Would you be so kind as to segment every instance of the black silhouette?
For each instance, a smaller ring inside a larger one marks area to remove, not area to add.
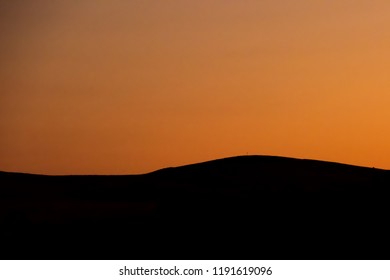
[[[240,156],[179,167],[162,169],[145,175],[107,176],[51,176],[0,172],[0,235],[3,244],[0,250],[0,258],[7,259],[212,259],[367,259],[389,258],[389,233],[387,225],[389,217],[390,171],[327,162],[268,156]]]

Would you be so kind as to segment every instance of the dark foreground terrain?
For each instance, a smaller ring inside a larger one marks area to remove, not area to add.
[[[241,156],[185,166],[165,169],[142,175],[114,176],[49,176],[0,172],[0,259],[227,259],[390,259],[390,236],[388,228],[390,209],[390,171],[317,161],[265,156]]]

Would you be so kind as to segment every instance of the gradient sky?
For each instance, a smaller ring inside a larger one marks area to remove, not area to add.
[[[330,0],[324,1],[302,0],[291,1],[287,0],[170,0],[164,1],[132,0],[61,0],[14,0],[0,2],[0,170],[49,174],[124,174],[143,173],[164,167],[181,165],[218,158],[246,154],[261,154],[308,158],[390,169],[390,0]]]

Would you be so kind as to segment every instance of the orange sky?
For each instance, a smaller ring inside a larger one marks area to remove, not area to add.
[[[386,0],[333,0],[323,1],[301,0],[223,0],[169,0],[165,1],[79,0],[60,1],[42,0],[15,0],[0,2],[0,170],[50,174],[123,174],[142,173],[169,166],[175,166],[218,158],[246,154],[265,154],[325,160],[390,169],[390,2]]]

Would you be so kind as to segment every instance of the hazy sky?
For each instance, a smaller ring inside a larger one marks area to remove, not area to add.
[[[121,174],[142,173],[169,166],[175,166],[218,158],[246,154],[263,154],[327,160],[390,169],[390,1],[386,0],[252,0],[244,1],[228,0],[168,0],[164,1],[132,0],[15,0],[0,2],[0,170],[50,174]]]

